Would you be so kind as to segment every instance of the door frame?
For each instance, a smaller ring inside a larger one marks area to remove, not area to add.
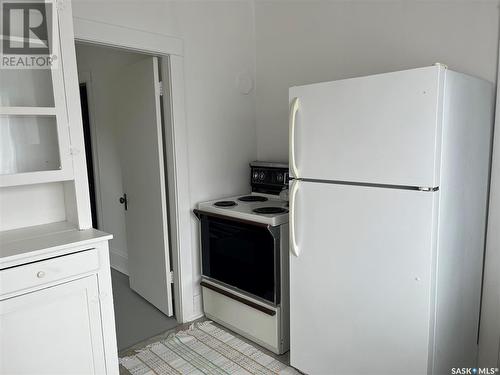
[[[75,51],[74,42],[82,42],[95,45],[113,47],[146,54],[155,55],[161,58],[161,79],[169,85],[165,87],[168,94],[163,100],[165,139],[168,193],[170,221],[170,245],[172,258],[175,310],[175,317],[179,323],[191,321],[201,316],[195,309],[194,302],[190,216],[190,205],[188,163],[187,132],[185,117],[185,110],[183,41],[179,38],[86,19],[73,16],[73,26],[74,34],[72,50]],[[73,86],[78,80],[76,65],[76,59],[69,59],[70,73],[65,79],[67,86]],[[70,100],[79,101],[79,96],[73,95]],[[72,104],[80,106],[80,102]]]

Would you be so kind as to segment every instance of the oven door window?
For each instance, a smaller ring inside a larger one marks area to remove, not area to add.
[[[275,242],[273,237],[266,227],[259,226],[203,215],[201,218],[202,274],[212,279],[217,280],[275,304],[278,303],[276,294],[277,290],[276,286],[277,274],[275,247]]]

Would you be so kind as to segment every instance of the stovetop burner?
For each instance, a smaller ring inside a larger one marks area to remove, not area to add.
[[[227,201],[219,201],[214,203],[214,206],[221,207],[232,207],[237,205],[237,203],[233,201],[225,200]]]
[[[243,196],[238,198],[239,201],[248,202],[264,202],[268,200],[266,197],[257,195],[249,195],[247,196]]]
[[[254,208],[253,212],[261,214],[273,214],[284,213],[288,212],[288,210],[282,207],[260,207],[255,209]]]

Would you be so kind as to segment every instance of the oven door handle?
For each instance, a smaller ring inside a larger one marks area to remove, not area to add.
[[[299,185],[299,180],[292,180],[291,184],[292,184],[291,188],[290,197],[290,214],[289,218],[290,232],[290,238],[291,246],[290,246],[292,254],[298,257],[300,254],[300,249],[297,243],[296,236],[295,224],[296,204],[296,197]]]
[[[271,316],[276,315],[276,311],[261,305],[255,302],[248,300],[230,292],[206,282],[202,280],[200,283],[201,286],[212,290],[227,297],[237,301]]]

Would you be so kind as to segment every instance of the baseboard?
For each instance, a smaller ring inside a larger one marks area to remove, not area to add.
[[[112,268],[124,274],[129,275],[128,264],[128,257],[120,251],[115,249],[110,248],[110,264]]]
[[[190,319],[191,321],[195,320],[204,316],[204,313],[202,303],[202,296],[203,295],[199,294],[193,296],[193,314],[191,318]]]

